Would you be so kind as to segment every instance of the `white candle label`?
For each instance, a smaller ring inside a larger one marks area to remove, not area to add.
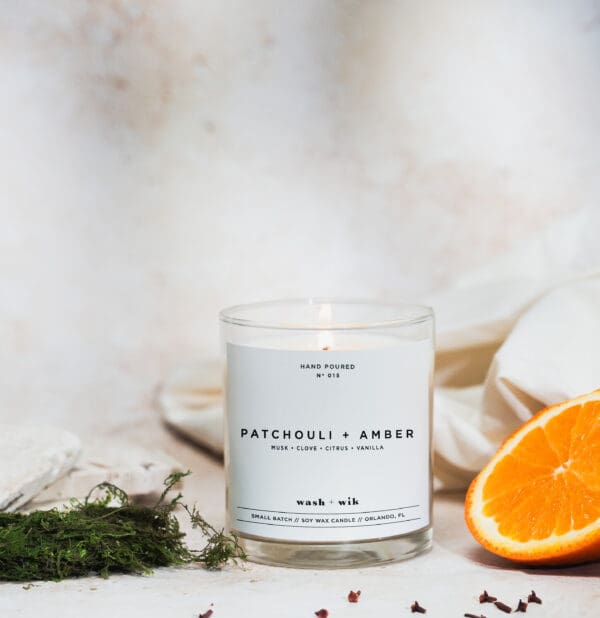
[[[230,528],[244,535],[287,541],[316,542],[354,541],[395,536],[413,532],[429,525],[430,509],[429,384],[433,353],[430,341],[416,341],[379,349],[308,351],[270,349],[228,344],[227,421],[229,483],[228,514]]]

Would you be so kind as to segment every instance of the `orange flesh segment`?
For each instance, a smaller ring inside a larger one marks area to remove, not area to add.
[[[572,406],[548,421],[543,430],[546,435],[549,442],[557,454],[561,463],[565,463],[569,458],[573,432],[581,407],[582,406]]]
[[[562,411],[551,419],[543,426],[536,427],[526,434],[511,452],[498,461],[484,485],[482,495],[484,503],[483,514],[495,519],[500,534],[520,542],[545,539],[554,534],[559,535],[586,527],[600,517],[600,402],[591,401],[581,405],[576,405]]]
[[[570,450],[570,470],[576,475],[589,487],[597,492],[600,491],[600,402],[594,402],[583,407],[576,424]]]

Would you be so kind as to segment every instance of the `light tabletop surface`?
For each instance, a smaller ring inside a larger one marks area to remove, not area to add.
[[[411,616],[410,606],[416,599],[427,610],[426,617],[462,617],[467,612],[492,618],[506,615],[492,605],[478,603],[478,595],[485,589],[513,607],[533,589],[543,601],[543,605],[529,605],[526,615],[532,618],[600,618],[600,563],[557,570],[527,569],[516,567],[480,548],[466,529],[462,518],[463,496],[459,494],[436,494],[434,519],[435,541],[432,551],[413,559],[387,566],[349,570],[327,571],[285,569],[247,563],[239,566],[230,566],[219,572],[210,572],[200,568],[164,568],[149,576],[114,576],[107,579],[93,577],[61,582],[36,583],[31,585],[0,583],[0,615],[4,618],[10,616],[78,618],[143,617],[195,618],[210,608],[214,618],[271,617],[289,616],[310,618],[319,609],[326,608],[331,618],[344,617]],[[224,519],[224,471],[219,461],[158,428],[146,441],[160,441],[162,447],[194,472],[186,479],[184,493],[188,502],[195,501],[208,521],[221,525]],[[355,604],[348,603],[347,594],[352,589],[362,591],[360,601]]]

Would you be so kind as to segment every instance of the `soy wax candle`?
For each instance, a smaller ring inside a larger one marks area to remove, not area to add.
[[[432,383],[434,351],[434,322],[432,309],[420,305],[310,299],[240,305],[226,309],[220,313],[222,339],[226,360],[225,409],[225,444],[227,529],[239,536],[251,560],[274,565],[311,568],[342,568],[389,562],[411,557],[430,547],[432,536],[431,503],[432,471],[431,448]]]

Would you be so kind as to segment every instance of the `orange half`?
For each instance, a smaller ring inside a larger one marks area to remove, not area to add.
[[[465,501],[465,517],[467,525],[474,537],[488,550],[511,560],[536,565],[564,565],[600,559],[600,389],[591,393],[542,410],[507,439],[487,465],[471,483]]]

